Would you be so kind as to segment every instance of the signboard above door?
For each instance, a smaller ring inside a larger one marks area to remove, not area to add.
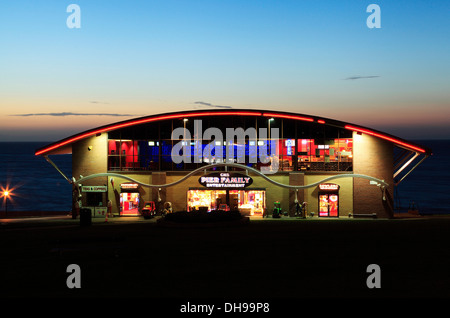
[[[232,172],[214,172],[216,173],[211,173],[204,175],[199,178],[199,183],[207,188],[237,189],[241,188],[245,188],[249,186],[253,183],[253,179],[249,176],[244,174]]]

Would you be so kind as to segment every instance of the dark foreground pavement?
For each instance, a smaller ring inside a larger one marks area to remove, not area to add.
[[[79,221],[66,216],[23,220],[0,220],[1,261],[0,266],[0,298],[47,298],[60,297],[72,299],[80,297],[159,300],[175,299],[181,302],[198,299],[266,300],[294,302],[307,299],[450,298],[450,219],[442,217],[393,220],[350,219],[328,220],[298,219],[294,218],[255,220],[244,226],[203,228],[160,228],[154,220],[115,218],[105,223],[103,219],[93,219],[92,226],[82,227]],[[378,264],[381,270],[381,288],[369,289],[366,282],[370,274],[366,268],[371,264]],[[70,274],[66,268],[71,264],[80,265],[81,288],[69,289],[66,282]]]

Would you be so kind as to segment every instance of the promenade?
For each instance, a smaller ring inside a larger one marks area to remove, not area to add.
[[[289,218],[273,219],[252,219],[246,226],[203,228],[166,228],[157,226],[156,219],[126,218],[92,219],[91,226],[80,226],[80,220],[67,216],[14,219],[0,219],[1,256],[0,269],[3,278],[0,290],[0,297],[73,297],[146,298],[150,299],[227,297],[264,299],[268,298],[291,299],[306,298],[437,297],[449,297],[450,276],[447,271],[450,266],[450,219],[445,217],[391,220],[374,219],[338,219],[334,220]],[[72,263],[81,267],[82,288],[76,290],[66,287],[67,267]],[[376,290],[367,288],[367,266],[375,263],[381,267],[381,288]]]

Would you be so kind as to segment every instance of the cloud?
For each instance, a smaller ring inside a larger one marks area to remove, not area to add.
[[[232,108],[231,106],[215,105],[214,105],[210,103],[199,101],[198,101],[193,104],[198,104],[204,106],[212,107],[223,108]]]
[[[22,114],[18,114],[8,115],[11,116],[19,116],[23,117],[38,116],[55,116],[59,117],[68,116],[135,116],[137,115],[127,114],[107,113],[84,113],[64,112],[61,112],[57,113],[34,113]]]
[[[351,76],[353,77],[349,77],[344,80],[353,80],[362,79],[377,78],[381,76]]]
[[[90,101],[90,103],[99,104],[110,104],[106,102],[95,101]]]

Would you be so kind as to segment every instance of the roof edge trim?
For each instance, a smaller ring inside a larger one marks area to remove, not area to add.
[[[345,128],[353,131],[363,133],[377,137],[386,140],[413,150],[422,153],[428,153],[425,149],[418,147],[409,143],[404,142],[398,139],[391,137],[387,135],[378,133],[372,130],[356,127],[352,125],[345,125]]]
[[[219,110],[183,111],[148,116],[132,119],[95,128],[63,139],[36,150],[35,156],[48,154],[53,150],[72,143],[84,138],[117,129],[162,120],[167,120],[171,119],[182,118],[225,115],[226,116],[257,116],[282,118],[312,122],[316,122],[320,124],[325,124],[346,129],[357,132],[371,135],[377,137],[414,151],[431,155],[431,150],[421,146],[376,130],[336,120],[315,116],[285,112],[259,110],[245,109]]]

